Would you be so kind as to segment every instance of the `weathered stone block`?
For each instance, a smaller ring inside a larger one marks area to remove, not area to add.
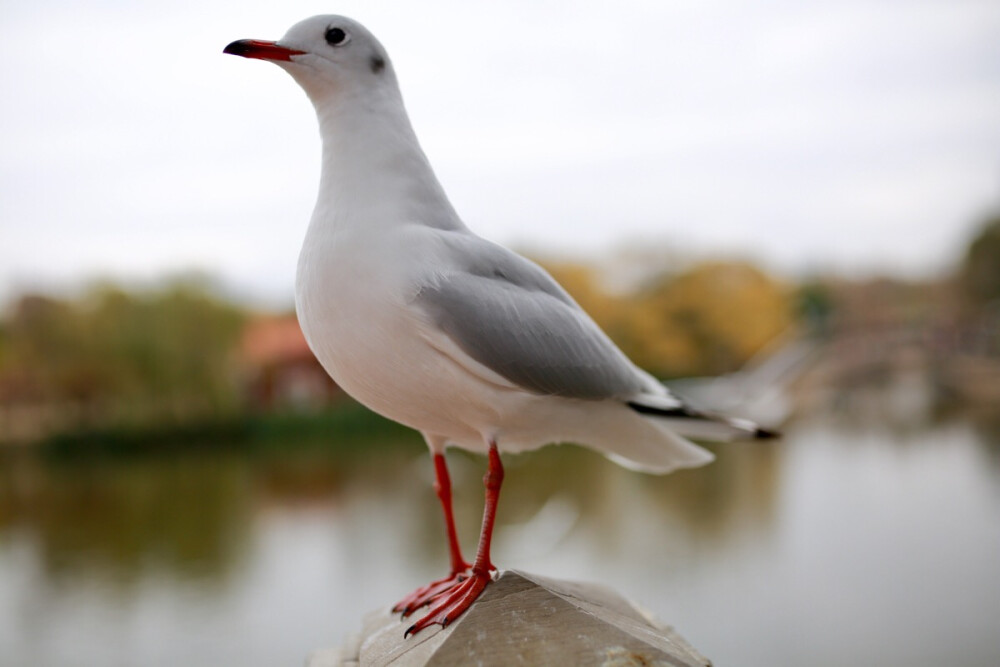
[[[612,667],[667,665],[678,667],[708,667],[711,663],[669,627],[661,625],[605,586],[551,579],[516,571],[504,571],[469,609],[446,629],[434,626],[406,639],[403,632],[421,612],[404,621],[387,609],[371,613],[364,619],[362,632],[339,649],[318,651],[309,658],[308,667],[384,666],[431,667],[467,664],[490,665],[598,665]]]

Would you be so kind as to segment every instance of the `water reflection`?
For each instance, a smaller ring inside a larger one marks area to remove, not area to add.
[[[181,460],[161,459],[150,461],[48,465],[34,459],[21,459],[3,467],[0,491],[3,532],[18,530],[31,537],[46,576],[57,584],[85,578],[96,578],[113,588],[128,589],[150,570],[207,582],[220,581],[236,566],[246,546],[254,497],[251,466],[246,460],[190,457]]]
[[[719,446],[715,465],[662,478],[625,472],[590,451],[562,445],[508,459],[496,541],[498,563],[552,575],[602,580],[646,604],[673,623],[720,664],[842,664],[859,651],[873,649],[889,664],[930,664],[932,628],[954,630],[954,641],[935,641],[990,664],[999,656],[986,626],[1000,615],[1000,426],[996,417],[945,414],[916,428],[872,420],[836,412],[793,426],[784,442]],[[297,662],[314,646],[334,643],[356,626],[362,611],[387,603],[424,580],[442,573],[447,561],[437,500],[431,489],[431,465],[417,438],[330,450],[290,447],[284,452],[252,454],[236,449],[92,461],[48,460],[21,453],[0,464],[0,663],[9,664],[271,664]],[[450,454],[459,530],[468,551],[473,549],[482,510],[483,459],[458,452]],[[783,625],[800,640],[779,642],[772,629]],[[839,623],[841,644],[829,643],[829,623]],[[951,616],[915,613],[932,603]],[[864,630],[879,622],[884,637]],[[138,628],[135,617],[153,619]]]

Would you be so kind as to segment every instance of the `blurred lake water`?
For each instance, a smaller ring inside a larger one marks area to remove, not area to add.
[[[624,471],[596,454],[574,447],[553,447],[505,460],[507,474],[499,512],[494,558],[501,566],[608,584],[667,621],[718,665],[957,665],[981,667],[1000,665],[1000,422],[996,415],[908,420],[896,425],[852,408],[850,419],[836,412],[797,421],[781,441],[717,446],[714,465],[659,478]],[[82,460],[50,460],[23,453],[0,459],[0,664],[21,666],[124,665],[299,665],[312,649],[338,644],[359,626],[362,613],[392,603],[415,587],[445,573],[447,556],[429,458],[418,437],[337,453],[289,445],[284,452],[249,454],[237,449]],[[468,557],[474,549],[481,512],[483,459],[456,452],[449,454],[455,489],[457,520]]]

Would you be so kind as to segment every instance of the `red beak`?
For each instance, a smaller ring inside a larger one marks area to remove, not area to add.
[[[280,45],[275,42],[263,40],[244,39],[235,41],[225,47],[224,53],[257,59],[276,61],[291,61],[291,56],[304,54],[305,52],[288,48]]]

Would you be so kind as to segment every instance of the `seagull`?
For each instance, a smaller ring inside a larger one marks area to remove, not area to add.
[[[430,609],[404,632],[406,637],[436,623],[446,627],[472,604],[498,572],[490,557],[491,539],[504,471],[499,453],[525,452],[553,442],[573,442],[592,448],[627,468],[659,474],[710,463],[714,455],[686,439],[729,440],[773,435],[752,422],[705,413],[690,406],[630,360],[545,270],[531,261],[472,232],[454,210],[422,150],[407,115],[392,62],[382,44],[361,24],[343,16],[325,15],[302,20],[277,41],[245,39],[229,43],[224,53],[273,62],[291,75],[315,105],[322,141],[322,170],[318,197],[298,260],[295,304],[300,325],[315,356],[338,385],[371,410],[421,432],[431,453],[451,558],[449,575],[415,590],[393,608],[405,617],[428,604]],[[445,451],[449,445],[488,455],[484,514],[476,556],[471,564],[463,558],[456,534]]]

